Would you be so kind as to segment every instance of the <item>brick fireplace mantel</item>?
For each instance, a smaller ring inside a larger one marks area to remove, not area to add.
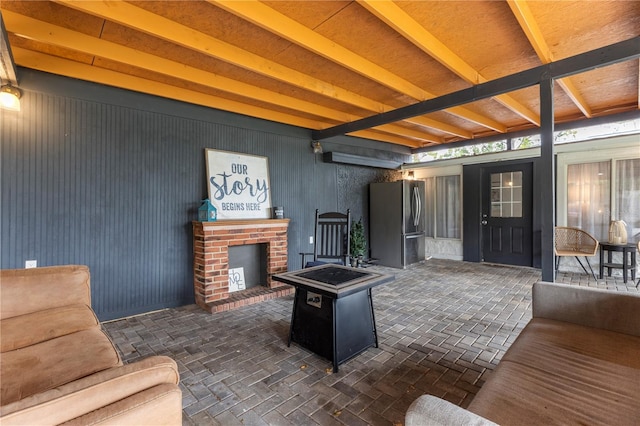
[[[193,222],[194,280],[195,302],[206,311],[214,312],[223,310],[293,293],[292,288],[272,280],[272,275],[287,271],[287,234],[289,219],[252,219],[250,220],[230,220],[210,222]],[[251,289],[230,293],[228,284],[229,246],[234,246],[266,243],[267,267],[267,286],[260,289]]]

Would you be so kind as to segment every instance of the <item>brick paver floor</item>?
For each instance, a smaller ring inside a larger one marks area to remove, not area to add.
[[[433,259],[402,270],[380,267],[373,269],[396,275],[394,282],[372,289],[380,348],[372,348],[341,365],[338,373],[333,374],[330,362],[294,344],[286,347],[293,297],[289,296],[210,315],[194,305],[161,311],[103,324],[127,363],[151,355],[167,355],[176,360],[180,371],[183,394],[183,425],[402,425],[407,408],[415,398],[425,393],[436,395],[463,407],[467,406],[531,316],[531,285],[541,277],[537,269]],[[638,291],[633,283],[623,284],[620,276],[596,282],[586,274],[560,273],[556,281],[623,291]]]

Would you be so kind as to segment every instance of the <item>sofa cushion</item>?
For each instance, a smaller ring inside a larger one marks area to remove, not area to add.
[[[79,304],[45,310],[9,318],[0,321],[0,352],[5,352],[26,347],[31,345],[93,327],[99,327],[99,323],[94,313],[87,305]]]
[[[98,326],[90,329],[62,336],[26,347],[3,353],[0,366],[1,388],[1,394],[0,405],[5,405],[31,395],[48,390],[105,369],[116,366],[121,365],[118,353],[110,340]]]
[[[629,419],[640,419],[640,405],[636,402],[640,391],[640,337],[548,319],[534,318],[523,330],[469,406],[469,410],[501,425],[518,424],[627,424]]]
[[[2,296],[0,300],[0,320],[52,308],[77,304],[83,304],[91,306],[90,281],[90,275],[88,267],[80,265],[69,265],[24,269],[0,270],[0,281],[2,285]]]

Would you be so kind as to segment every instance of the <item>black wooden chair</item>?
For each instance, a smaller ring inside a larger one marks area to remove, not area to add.
[[[329,212],[320,214],[316,208],[315,219],[314,244],[314,253],[300,253],[302,257],[302,268],[329,263],[335,263],[345,265],[349,265],[350,261],[350,232],[351,224],[350,209],[346,214],[338,212]],[[307,261],[307,256],[313,256],[313,261]]]

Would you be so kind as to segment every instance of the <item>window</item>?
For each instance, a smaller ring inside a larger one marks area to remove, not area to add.
[[[511,218],[523,216],[522,205],[522,172],[491,173],[491,217]]]
[[[598,162],[567,165],[567,222],[568,226],[581,228],[593,235],[596,239],[606,241],[608,237],[608,229],[610,217],[610,171],[611,161]]]
[[[624,220],[627,224],[627,228],[630,232],[628,236],[631,241],[637,241],[640,234],[640,158],[634,159],[619,160],[614,163],[617,171],[616,176],[615,190],[616,200],[615,204],[616,208],[612,219],[617,219]]]
[[[450,176],[441,176],[431,177],[426,179],[426,234],[428,237],[457,239],[461,239],[461,180],[459,175],[454,175]]]
[[[611,220],[622,220],[626,222],[630,240],[635,241],[640,233],[640,166],[640,159],[615,159],[604,161],[574,164],[568,164],[567,169],[567,226],[575,226],[587,231],[600,241],[608,241],[608,228]]]

